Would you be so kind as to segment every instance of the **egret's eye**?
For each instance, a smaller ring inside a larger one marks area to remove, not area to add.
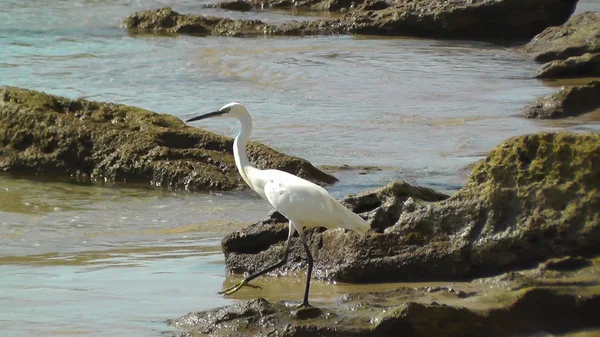
[[[225,108],[224,108],[220,110],[222,113],[226,113],[230,112],[231,108],[229,107]]]

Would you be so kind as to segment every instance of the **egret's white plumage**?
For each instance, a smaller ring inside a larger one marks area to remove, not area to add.
[[[308,295],[313,261],[303,233],[302,227],[311,227],[342,228],[352,230],[363,236],[370,227],[366,221],[342,205],[339,201],[335,199],[323,188],[311,182],[286,172],[272,169],[264,170],[257,169],[251,165],[246,155],[245,149],[252,130],[252,119],[248,111],[243,105],[234,102],[226,105],[217,111],[195,117],[187,120],[189,122],[217,116],[235,118],[241,122],[241,131],[235,138],[233,148],[235,162],[239,172],[244,181],[257,193],[290,221],[287,246],[284,257],[280,262],[246,278],[235,286],[228,289],[222,293],[230,294],[238,290],[243,286],[248,286],[251,280],[286,263],[290,242],[295,230],[298,232],[307,254],[309,265],[304,300],[302,305],[308,305]]]

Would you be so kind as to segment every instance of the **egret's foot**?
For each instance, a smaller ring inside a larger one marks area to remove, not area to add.
[[[235,285],[222,291],[218,292],[218,294],[230,295],[236,292],[242,288],[243,287],[248,287],[256,289],[263,289],[259,286],[253,285],[248,283],[246,280],[242,280]]]

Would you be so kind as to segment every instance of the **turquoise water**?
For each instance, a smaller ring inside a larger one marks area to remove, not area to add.
[[[582,117],[559,123],[518,118],[519,108],[537,96],[553,91],[561,83],[543,82],[531,78],[539,66],[510,47],[479,42],[363,37],[255,38],[130,36],[118,27],[121,19],[134,11],[170,5],[179,12],[197,12],[281,22],[292,18],[283,12],[234,13],[200,9],[202,1],[55,1],[3,0],[0,4],[0,84],[24,87],[60,95],[129,104],[178,116],[213,110],[230,101],[243,102],[255,118],[254,138],[279,150],[305,158],[318,165],[373,165],[383,167],[381,172],[364,175],[355,172],[335,173],[342,181],[328,189],[338,197],[384,184],[393,179],[401,179],[453,193],[465,181],[460,169],[478,159],[505,138],[545,130],[600,130],[598,118]],[[130,188],[125,186],[91,186],[0,177],[0,336],[77,335],[157,336],[168,329],[162,321],[190,312],[226,304],[230,301],[215,294],[226,280],[219,241],[226,233],[262,218],[270,208],[253,194],[195,194]],[[237,125],[210,121],[201,125],[220,134],[235,135]],[[584,1],[579,10],[599,10],[598,2]]]

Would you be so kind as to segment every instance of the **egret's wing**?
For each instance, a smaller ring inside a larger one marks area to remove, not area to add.
[[[269,177],[264,186],[264,192],[267,199],[280,213],[299,225],[314,227],[317,226],[332,228],[342,227],[357,231],[361,233],[365,232],[369,227],[363,219],[346,208],[333,198],[329,194],[326,190],[317,185],[293,175],[282,171],[270,170]]]

